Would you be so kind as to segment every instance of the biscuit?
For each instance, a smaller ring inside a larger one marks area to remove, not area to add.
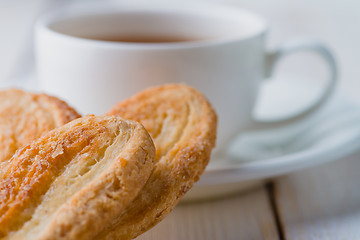
[[[64,102],[54,97],[43,94],[36,94],[14,89],[7,90],[0,91],[0,164],[5,161],[10,159],[17,149],[19,149],[33,140],[38,138],[43,134],[72,120],[81,116]]]
[[[208,163],[211,151],[215,145],[217,122],[217,117],[212,107],[202,94],[188,86],[175,84],[162,86],[148,89],[129,99],[118,104],[111,109],[108,114],[120,116],[129,119],[135,120],[143,124],[155,142],[157,163],[153,172],[146,184],[134,201],[128,206],[120,216],[98,235],[95,239],[132,239],[146,231],[158,223],[171,211],[181,198],[193,185],[199,178]]]
[[[89,116],[75,120],[44,135],[18,151],[11,159],[9,166],[4,174],[0,178],[0,238],[7,239],[91,239],[117,218],[124,209],[137,195],[149,177],[153,169],[155,157],[155,149],[151,138],[143,126],[134,121],[123,120],[121,117],[109,116],[98,117]]]

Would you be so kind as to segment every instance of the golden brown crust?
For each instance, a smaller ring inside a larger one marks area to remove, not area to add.
[[[166,85],[159,87],[151,88],[117,105],[107,114],[120,116],[129,119],[135,120],[143,124],[152,137],[156,147],[156,157],[158,161],[152,174],[144,187],[136,198],[112,224],[98,235],[96,239],[132,239],[154,226],[166,216],[174,207],[180,199],[193,185],[197,181],[207,165],[212,149],[215,145],[217,121],[216,114],[204,96],[195,90],[185,85]]]
[[[1,163],[11,158],[15,151],[29,143],[33,140],[38,138],[43,134],[55,128],[63,125],[76,118],[81,117],[78,113],[64,102],[55,97],[49,96],[45,94],[35,94],[16,89],[10,89],[8,90],[0,91],[0,163]]]
[[[10,165],[0,179],[0,238],[11,239],[89,239],[101,231],[117,217],[130,202],[134,199],[149,177],[154,166],[155,150],[152,140],[146,130],[139,123],[124,120],[119,117],[100,117],[88,116],[73,121],[46,134],[17,152],[10,161]]]

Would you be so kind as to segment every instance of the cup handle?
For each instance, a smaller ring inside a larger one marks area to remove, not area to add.
[[[251,124],[245,130],[265,130],[275,128],[284,127],[295,123],[303,119],[308,117],[314,113],[327,102],[334,91],[338,78],[336,62],[334,57],[330,50],[323,44],[319,42],[310,40],[303,40],[301,41],[295,41],[285,44],[274,51],[267,53],[265,57],[265,77],[269,77],[273,75],[273,71],[277,61],[284,56],[291,54],[298,51],[310,51],[314,52],[322,57],[328,65],[330,73],[330,78],[326,86],[319,99],[312,104],[304,110],[288,118],[283,119],[279,120],[269,121],[265,121],[257,119],[253,119]]]

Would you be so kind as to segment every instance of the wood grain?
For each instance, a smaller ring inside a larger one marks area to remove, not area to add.
[[[240,239],[254,239],[275,240],[279,239],[274,218],[267,194],[266,189],[262,187],[249,192],[224,199],[214,200],[206,202],[184,204],[177,206],[171,214],[159,224],[151,230],[137,238],[137,240],[160,240],[164,239],[181,240],[185,239],[191,240]]]
[[[349,158],[325,165],[284,177],[280,178],[275,181],[275,200],[284,236],[286,240],[300,240],[325,239],[330,240],[347,239],[351,240],[356,239],[360,239],[360,173],[360,157],[358,153]]]

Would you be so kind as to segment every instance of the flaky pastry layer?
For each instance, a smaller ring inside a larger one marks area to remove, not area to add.
[[[63,125],[76,118],[81,117],[78,113],[64,102],[55,97],[49,96],[45,94],[35,94],[16,89],[10,89],[8,90],[0,91],[0,164],[5,161],[9,160],[15,152],[18,149],[38,138],[45,133],[55,128]]]
[[[109,111],[108,115],[115,115],[141,122],[152,137],[156,147],[156,156],[157,162],[154,170],[146,184],[139,194],[123,212],[123,213],[98,235],[95,239],[132,239],[151,228],[164,218],[174,207],[182,197],[193,185],[199,178],[208,163],[211,151],[215,145],[217,122],[217,117],[212,107],[203,95],[194,89],[184,85],[173,84],[157,87],[146,90],[116,105]]]
[[[153,169],[155,156],[155,150],[152,140],[146,130],[138,123],[113,116],[101,117],[88,116],[73,121],[46,134],[42,137],[21,149],[13,156],[5,173],[0,178],[0,239],[91,239],[102,231],[113,222],[137,195],[148,179]]]

